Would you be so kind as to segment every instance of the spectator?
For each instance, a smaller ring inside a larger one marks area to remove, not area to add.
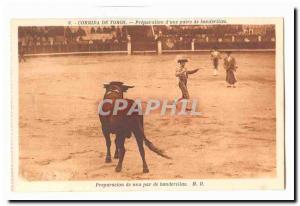
[[[83,36],[87,36],[86,35],[85,29],[84,31],[81,27],[79,27],[77,32],[77,36],[81,37],[80,38],[81,40]]]
[[[96,31],[96,33],[102,33],[102,28],[100,27],[98,27]]]
[[[67,40],[68,45],[72,40],[73,36],[73,34],[71,30],[70,27],[67,27],[65,30],[65,36]]]

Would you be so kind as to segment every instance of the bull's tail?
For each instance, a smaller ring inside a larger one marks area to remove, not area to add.
[[[150,141],[145,137],[144,138],[145,144],[150,150],[163,157],[167,159],[171,159],[171,157],[170,157],[165,154],[164,155],[164,151],[158,148]]]
[[[156,147],[151,141],[147,139],[144,133],[143,122],[143,117],[141,114],[139,117],[139,124],[138,122],[139,127],[142,132],[142,135],[145,142],[145,144],[150,150],[163,157],[167,159],[171,159],[171,157],[170,157],[165,154],[164,155],[164,151]]]

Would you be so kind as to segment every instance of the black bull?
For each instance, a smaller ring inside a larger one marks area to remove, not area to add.
[[[143,172],[145,173],[149,172],[149,170],[145,158],[145,153],[143,143],[152,151],[161,156],[169,159],[169,157],[163,153],[163,151],[154,146],[152,142],[151,142],[145,137],[144,130],[143,115],[138,115],[140,114],[134,112],[128,116],[127,113],[134,101],[129,99],[125,99],[129,105],[124,110],[118,111],[116,115],[113,115],[112,112],[114,105],[115,99],[123,99],[123,93],[134,86],[127,86],[120,82],[112,82],[108,84],[104,84],[104,88],[106,89],[103,100],[106,99],[111,99],[113,103],[111,104],[105,104],[101,107],[103,111],[110,111],[110,115],[102,115],[99,112],[99,116],[102,127],[102,131],[106,141],[107,150],[105,163],[111,162],[111,154],[110,150],[111,144],[110,134],[116,134],[115,145],[116,143],[116,150],[113,158],[119,158],[118,164],[115,169],[116,172],[120,172],[122,169],[122,165],[125,153],[125,146],[124,148],[125,139],[131,137],[132,133],[134,134],[142,160],[143,164]]]

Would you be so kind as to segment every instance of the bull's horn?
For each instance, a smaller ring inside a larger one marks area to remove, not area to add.
[[[134,86],[122,85],[122,87],[130,88],[134,88]]]

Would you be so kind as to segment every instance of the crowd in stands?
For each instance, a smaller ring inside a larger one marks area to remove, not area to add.
[[[36,53],[59,52],[69,52],[92,51],[111,51],[126,50],[127,38],[126,32],[123,28],[111,26],[109,27],[71,27],[53,26],[48,27],[19,27],[19,47],[23,49],[24,53]]]
[[[244,48],[242,47],[254,48],[258,47],[263,48],[274,48],[275,44],[275,25],[214,25],[204,26],[200,26],[157,26],[154,28],[159,37],[163,43],[163,49],[175,49],[179,50],[184,49],[191,50],[191,42],[194,42],[195,49],[208,49],[214,47],[217,43],[220,47],[227,48]]]
[[[19,41],[19,48],[22,52],[27,53],[72,52],[91,51],[127,51],[128,36],[132,36],[131,41],[137,50],[143,50],[147,50],[147,44],[151,45],[151,49],[153,46],[153,42],[160,40],[162,43],[163,50],[173,49],[184,50],[188,50],[192,49],[191,42],[193,42],[195,49],[208,49],[213,47],[217,44],[225,48],[244,48],[245,46],[251,48],[275,48],[275,29],[274,25],[265,25],[261,26],[257,25],[204,25],[196,26],[143,26],[136,27],[130,26],[80,27],[68,27],[60,26],[38,27],[19,27],[18,33]]]

